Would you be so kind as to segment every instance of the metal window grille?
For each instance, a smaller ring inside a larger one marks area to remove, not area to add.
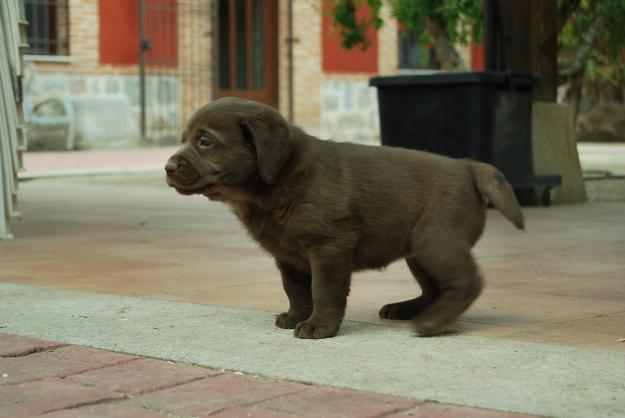
[[[143,75],[141,81],[143,108],[141,127],[144,138],[150,143],[163,144],[179,143],[183,125],[198,108],[211,100],[213,84],[213,36],[212,32],[214,2],[203,0],[142,0],[140,9],[142,24],[142,43],[141,71]]]
[[[29,45],[25,52],[26,54],[39,55],[69,55],[69,15],[68,0],[23,0],[25,8],[26,19],[29,23],[27,30],[27,37]]]

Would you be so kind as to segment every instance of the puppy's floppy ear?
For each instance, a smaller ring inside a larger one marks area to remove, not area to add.
[[[281,170],[292,154],[293,146],[290,136],[288,123],[278,114],[274,114],[269,112],[262,112],[246,118],[241,121],[241,127],[245,136],[251,141],[256,151],[258,168],[261,177],[264,183],[269,184],[273,184]]]

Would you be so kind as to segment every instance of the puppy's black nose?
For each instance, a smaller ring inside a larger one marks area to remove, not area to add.
[[[177,170],[178,166],[176,163],[169,161],[168,161],[165,167],[165,169],[166,173],[171,175],[172,174]]]

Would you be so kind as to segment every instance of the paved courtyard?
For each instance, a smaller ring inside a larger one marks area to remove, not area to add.
[[[14,334],[54,341],[50,343],[32,342],[33,347],[50,344],[53,353],[80,345],[133,355],[130,365],[151,364],[150,375],[168,367],[135,356],[155,357],[176,362],[167,376],[200,376],[195,384],[211,386],[219,378],[233,386],[279,384],[277,392],[302,383],[320,385],[308,389],[313,395],[329,386],[361,391],[342,395],[356,403],[377,396],[402,405],[376,414],[306,414],[308,408],[253,410],[251,416],[385,416],[469,416],[469,410],[447,413],[415,414],[423,400],[490,409],[471,410],[471,416],[492,416],[493,410],[552,416],[625,416],[625,203],[604,201],[525,209],[527,230],[519,233],[495,211],[489,211],[487,230],[474,251],[487,282],[484,293],[458,322],[459,335],[426,339],[414,337],[408,323],[380,320],[376,313],[383,304],[416,296],[418,289],[403,263],[394,263],[386,271],[357,274],[353,281],[346,322],[337,338],[321,341],[301,341],[273,327],[273,315],[283,311],[287,305],[273,261],[254,244],[225,207],[201,197],[183,197],[162,185],[156,174],[94,178],[68,178],[24,181],[21,185],[20,208],[24,217],[11,225],[16,239],[0,243],[0,331],[7,347],[16,345]],[[0,407],[15,397],[16,384],[32,385],[31,391],[55,378],[80,391],[90,377],[65,378],[63,373],[34,371],[29,383],[0,381]],[[137,392],[133,388],[95,392],[112,396],[107,402],[130,402]],[[74,169],[101,167],[124,171],[128,167],[112,153],[101,162]],[[1,358],[0,377],[9,362],[48,352],[46,347],[24,356]],[[169,151],[158,150],[141,168],[149,172]],[[95,385],[109,385],[110,376],[103,371]],[[254,402],[252,398],[233,404],[232,408],[247,408]],[[40,154],[39,171],[54,171]],[[264,377],[260,379],[226,373],[225,369]],[[246,416],[224,410],[217,416]],[[153,414],[164,413],[165,409],[141,410]],[[85,416],[115,416],[95,411]]]
[[[222,418],[258,417],[263,418],[286,418],[296,416],[335,417],[339,418],[360,417],[416,418],[439,417],[528,418],[530,416],[418,400],[343,389],[329,388],[253,376],[162,360],[106,351],[13,335],[0,334],[0,367],[4,373],[0,385],[0,410],[3,416],[17,417],[42,416],[51,418],[116,417],[135,418],[207,416]]]

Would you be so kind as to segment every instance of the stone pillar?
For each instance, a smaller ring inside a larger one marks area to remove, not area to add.
[[[317,2],[293,1],[293,35],[296,41],[293,45],[293,57],[294,75],[293,80],[294,122],[305,128],[314,130],[318,128],[320,113],[320,98],[322,77],[321,56],[322,58],[321,43],[322,17],[320,7]],[[286,62],[286,55],[282,55],[282,59]],[[286,70],[283,75],[286,77]],[[280,39],[285,39],[284,35]]]
[[[98,0],[69,0],[69,52],[77,64],[71,67],[89,67],[91,68],[99,66],[99,21]]]
[[[196,1],[192,2],[181,2],[178,7],[177,26],[178,30],[177,67],[174,73],[178,77],[180,113],[178,114],[180,127],[184,125],[198,108],[212,100],[214,82],[213,47],[214,43],[211,34],[213,27],[213,19],[209,2]]]
[[[555,203],[576,203],[585,202],[587,199],[577,147],[576,137],[570,124],[569,106],[560,104],[535,102],[533,106],[532,125],[532,138],[534,169],[535,175],[562,175],[562,185],[555,190]]]
[[[398,69],[398,25],[396,20],[393,16],[391,7],[388,3],[384,3],[380,13],[383,20],[384,24],[378,33],[378,71],[380,75],[391,75],[396,73]]]

